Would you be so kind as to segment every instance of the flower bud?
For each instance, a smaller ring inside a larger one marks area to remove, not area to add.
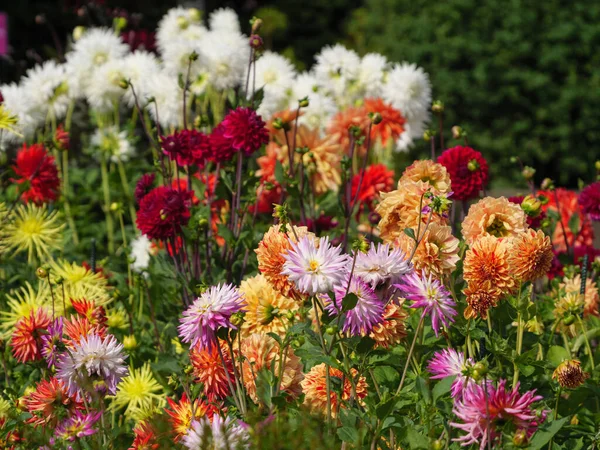
[[[599,173],[600,171],[600,160],[597,160],[595,163],[595,168]]]
[[[454,139],[459,139],[465,135],[464,132],[464,130],[459,126],[453,126],[451,129],[452,135]]]
[[[430,142],[433,137],[436,134],[431,130],[426,130],[423,135],[423,139],[427,142]]]
[[[116,31],[119,32],[124,29],[127,25],[127,19],[124,17],[117,17],[113,19],[113,26]]]
[[[581,370],[580,361],[576,360],[565,360],[556,368],[552,376],[553,379],[557,381],[562,388],[574,389],[582,385],[589,376],[589,375]]]
[[[488,370],[487,366],[484,362],[480,361],[476,363],[475,363],[473,367],[473,369],[478,371],[482,376],[486,375]]]
[[[567,326],[569,326],[573,324],[575,322],[576,318],[576,317],[570,314],[569,314],[563,318],[563,324]]]
[[[72,36],[74,41],[78,41],[83,35],[85,31],[85,27],[81,26],[77,26],[73,29]]]
[[[536,172],[537,171],[533,168],[529,166],[525,166],[522,171],[522,175],[527,181],[532,180]]]
[[[258,32],[262,26],[263,22],[262,19],[256,17],[252,17],[252,18],[250,21],[251,26],[251,30],[252,34],[254,34]]]
[[[527,195],[523,200],[521,204],[521,207],[526,214],[531,217],[538,217],[541,212],[542,204],[539,199],[531,195]]]
[[[374,125],[376,125],[382,122],[383,119],[380,113],[378,112],[374,112],[376,113],[369,113],[369,117]]]
[[[177,24],[179,28],[179,29],[184,30],[188,28],[190,24],[187,18],[181,16],[177,18]]]
[[[119,80],[118,84],[120,88],[124,89],[124,90],[129,88],[130,83],[129,80],[123,78]]]
[[[431,450],[442,450],[444,447],[444,443],[442,440],[438,439],[437,439],[431,442]]]
[[[380,222],[381,218],[381,215],[374,211],[370,212],[368,218],[370,224],[375,226],[376,225]]]
[[[191,20],[195,22],[200,22],[202,19],[202,12],[196,8],[191,8],[189,9],[188,10],[188,14]]]
[[[112,202],[110,206],[110,210],[114,212],[118,211],[120,208],[120,203],[116,202]]]
[[[542,182],[541,184],[541,188],[544,190],[552,190],[555,188],[553,180],[549,178],[545,178]]]
[[[231,324],[237,327],[241,326],[244,322],[245,321],[243,312],[238,312],[234,314],[233,314],[230,319]]]
[[[304,98],[299,100],[299,107],[301,108],[305,108],[309,106],[309,101],[308,97],[304,97]]]
[[[479,162],[475,159],[473,159],[469,161],[467,167],[469,171],[473,172],[477,171],[480,167],[480,166]]]
[[[135,335],[129,335],[124,337],[123,341],[123,345],[126,350],[134,350],[138,345]]]
[[[338,327],[333,325],[331,326],[330,326],[325,330],[328,335],[332,335],[332,336],[336,334],[338,330]]]
[[[198,227],[200,230],[204,230],[208,228],[208,220],[205,218],[200,218],[198,222]]]
[[[526,447],[528,443],[527,434],[526,430],[522,429],[516,431],[513,437],[513,444],[517,447]]]
[[[442,101],[438,100],[437,100],[433,102],[431,109],[433,113],[438,114],[443,112],[444,110],[444,105]]]
[[[39,279],[47,279],[48,275],[48,271],[43,267],[39,267],[36,271],[36,274]]]
[[[575,414],[572,418],[570,422],[570,424],[575,426],[579,424],[579,420],[577,414]]]

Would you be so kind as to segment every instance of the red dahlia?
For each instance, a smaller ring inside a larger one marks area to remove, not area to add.
[[[375,164],[366,168],[364,175],[360,184],[360,190],[357,200],[361,212],[365,207],[369,210],[373,210],[374,203],[378,198],[380,192],[388,192],[393,189],[394,183],[394,171],[389,169],[383,164]],[[355,174],[352,180],[352,201],[356,198],[361,172]]]
[[[589,214],[590,218],[594,221],[600,221],[600,180],[587,186],[580,194],[578,199],[581,209],[584,214]]]
[[[269,137],[265,122],[262,119],[252,108],[239,107],[228,113],[221,125],[224,127],[223,136],[230,140],[233,149],[244,152],[244,154],[249,155],[256,151],[263,145],[268,143]]]
[[[181,227],[188,223],[190,216],[190,207],[192,196],[192,192],[188,191],[181,191],[167,187],[161,186],[154,189],[142,198],[140,205],[136,223],[140,231],[151,239],[165,239],[176,236],[181,230]]]
[[[149,193],[152,189],[154,184],[155,178],[155,173],[149,173],[141,176],[136,185],[135,191],[134,195],[137,203],[140,203],[144,196]]]
[[[16,324],[11,340],[11,345],[15,359],[22,363],[42,359],[41,348],[43,343],[41,338],[51,324],[51,319],[42,307],[36,310],[32,310],[29,316],[22,317]]]
[[[64,128],[61,123],[57,128],[55,133],[54,140],[55,145],[59,150],[63,150],[68,151],[70,147],[70,139],[69,134]]]
[[[209,142],[212,160],[217,163],[224,162],[231,160],[236,150],[232,146],[232,141],[224,135],[225,129],[222,123],[215,127],[209,137]]]
[[[35,144],[28,147],[24,144],[21,150],[19,150],[16,159],[16,163],[12,168],[20,178],[12,181],[22,184],[29,181],[29,188],[22,195],[23,200],[27,202],[31,201],[38,204],[56,200],[59,195],[60,181],[58,175],[58,171],[53,156],[48,155],[42,144]]]
[[[210,155],[209,137],[203,133],[196,130],[182,130],[165,137],[161,137],[161,145],[164,154],[168,156],[170,160],[176,160],[180,166],[185,166],[193,164],[197,164],[203,167]]]
[[[457,146],[446,150],[438,157],[437,162],[445,166],[450,176],[453,194],[453,198],[460,200],[468,200],[477,197],[488,181],[488,166],[487,162],[479,152],[469,147]]]

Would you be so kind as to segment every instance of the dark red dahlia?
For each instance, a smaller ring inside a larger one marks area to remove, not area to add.
[[[307,218],[307,228],[311,231],[319,234],[320,233],[329,231],[333,229],[338,226],[338,221],[334,217],[323,214],[314,220]]]
[[[140,231],[151,239],[159,239],[164,240],[175,236],[181,232],[181,227],[186,225],[190,218],[190,206],[193,193],[189,191],[181,191],[168,187],[160,186],[152,190],[141,199],[136,223]]]
[[[13,171],[21,178],[12,180],[21,185],[29,180],[29,188],[22,195],[23,200],[27,202],[31,201],[38,204],[56,200],[58,198],[60,189],[60,181],[57,168],[53,156],[49,155],[41,144],[34,144],[28,147],[24,144],[21,150],[18,151]]]
[[[483,157],[481,153],[469,147],[457,146],[446,150],[438,157],[437,162],[446,167],[451,179],[451,185],[453,193],[453,197],[458,200],[468,200],[477,197],[488,181],[489,171],[487,162]]]
[[[235,149],[233,148],[231,140],[224,135],[225,129],[222,123],[214,129],[209,137],[210,151],[212,160],[217,163],[230,161],[235,153]]]
[[[587,186],[580,194],[578,200],[581,209],[584,214],[589,214],[590,218],[594,221],[600,221],[600,180]]]
[[[369,210],[373,210],[375,201],[378,199],[380,192],[388,192],[393,189],[394,183],[394,171],[389,169],[383,164],[375,164],[366,168],[362,181],[360,182],[360,172],[354,175],[352,182],[351,194],[353,202],[358,190],[359,181],[360,183],[360,191],[357,198],[357,202],[361,212],[365,207]]]
[[[155,177],[155,173],[149,173],[141,176],[136,185],[135,191],[134,195],[137,203],[139,204],[144,196],[150,192],[154,186]]]
[[[170,160],[176,160],[180,166],[185,166],[193,164],[197,164],[203,167],[210,154],[209,137],[203,133],[196,130],[182,130],[165,137],[161,137],[161,145],[164,154],[168,156]]]
[[[152,52],[156,49],[155,33],[144,29],[140,29],[132,30],[134,29],[121,33],[121,40],[129,45],[132,52],[133,51],[140,49],[146,50]]]
[[[265,122],[262,119],[252,108],[239,107],[228,113],[221,125],[224,127],[223,136],[230,139],[232,147],[236,150],[244,152],[244,154],[249,155],[255,152],[263,145],[267,145],[269,137]]]
[[[57,128],[55,133],[54,140],[54,144],[59,150],[68,151],[70,147],[70,139],[69,134],[64,128],[61,123]]]

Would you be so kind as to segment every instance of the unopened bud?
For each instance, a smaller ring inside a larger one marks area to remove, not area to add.
[[[544,190],[554,190],[554,184],[553,180],[549,178],[545,178],[542,182],[541,184],[541,188]]]
[[[423,135],[423,139],[427,142],[431,141],[431,140],[435,134],[435,132],[431,130],[426,130]]]
[[[233,314],[230,319],[231,324],[237,327],[241,326],[244,322],[245,321],[243,312],[238,312],[234,314]]]
[[[542,204],[539,199],[531,195],[527,195],[523,200],[521,204],[521,207],[526,214],[531,217],[538,217],[541,212]]]
[[[123,345],[126,350],[134,350],[138,345],[135,335],[128,335],[130,336],[125,336],[123,340]]]
[[[252,18],[250,21],[251,26],[251,30],[252,34],[254,34],[258,32],[262,26],[263,22],[262,19],[256,17],[252,17]]]
[[[453,126],[451,129],[452,135],[454,139],[459,139],[465,135],[464,130],[459,126]]]
[[[575,322],[576,318],[576,317],[570,314],[563,318],[563,323],[564,325],[569,326],[573,324]]]
[[[81,26],[77,26],[73,29],[72,36],[74,41],[78,41],[83,35],[85,31],[85,27]]]
[[[120,204],[117,202],[112,202],[110,206],[110,210],[114,212],[119,210],[120,208]]]
[[[532,180],[536,172],[537,171],[533,168],[529,166],[525,166],[522,171],[522,175],[527,181]]]
[[[595,168],[599,173],[600,171],[600,160],[599,160],[595,162]]]
[[[177,24],[179,28],[179,29],[184,30],[188,28],[190,24],[187,18],[181,16],[177,18]]]
[[[467,167],[469,171],[473,172],[477,171],[480,167],[480,166],[479,162],[475,159],[473,159],[468,162]]]
[[[305,108],[309,106],[309,101],[308,97],[304,97],[304,98],[299,100],[299,107],[301,108]]]
[[[383,119],[380,113],[378,112],[374,112],[376,113],[369,113],[369,117],[374,125],[376,125],[382,122]]]
[[[204,230],[208,228],[208,220],[205,218],[200,218],[198,222],[198,225],[199,229]]]
[[[437,439],[431,442],[431,449],[434,450],[442,450],[444,447],[444,441],[440,440],[441,439]]]
[[[527,446],[528,443],[527,434],[526,430],[522,429],[521,429],[517,431],[516,431],[513,437],[513,444],[517,447],[523,447]]]
[[[40,267],[36,270],[36,274],[39,279],[46,279],[48,276],[48,272],[44,267]]]
[[[437,114],[442,113],[444,110],[444,103],[439,100],[435,100],[437,101],[434,101],[431,108],[432,112],[436,113]]]
[[[127,25],[127,19],[123,17],[116,17],[113,21],[113,26],[116,31],[119,32],[124,29]]]
[[[328,335],[332,335],[332,336],[336,334],[338,330],[338,327],[336,326],[330,326],[325,330]]]
[[[125,80],[124,78],[120,80],[118,84],[119,84],[119,88],[120,87],[123,89],[128,89],[130,84],[130,83],[126,78]]]
[[[198,60],[199,56],[199,55],[196,51],[192,51],[192,52],[188,57],[190,61],[194,61]]]

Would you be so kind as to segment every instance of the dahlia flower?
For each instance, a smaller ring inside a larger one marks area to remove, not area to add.
[[[148,173],[142,175],[136,184],[134,195],[136,202],[139,204],[145,195],[149,193],[153,189],[156,175],[155,173]]]
[[[457,146],[446,150],[438,157],[437,162],[445,166],[451,179],[454,196],[457,200],[465,201],[477,197],[481,191],[485,188],[488,180],[488,166],[487,162],[479,152],[469,147]]]
[[[219,343],[209,348],[204,348],[199,345],[191,348],[189,356],[196,382],[203,384],[203,390],[204,394],[209,401],[226,398],[230,393],[228,380],[234,380],[234,374],[233,363],[225,341],[219,341]],[[217,345],[221,345],[221,352],[223,356],[223,361],[221,361]]]
[[[469,283],[481,283],[487,281],[491,282],[493,287],[506,291],[512,290],[515,286],[514,271],[509,262],[509,257],[511,249],[510,245],[504,240],[499,240],[491,236],[484,236],[475,241],[470,249],[466,252],[463,275],[464,279]]]
[[[45,309],[39,308],[30,312],[30,315],[22,318],[16,323],[14,332],[13,332],[10,344],[12,348],[13,356],[21,363],[38,360],[42,358],[42,347],[43,345],[42,336],[51,324],[51,319]]]
[[[389,244],[378,243],[377,245],[371,242],[368,252],[357,252],[356,259],[354,265],[354,275],[358,277],[368,284],[374,289],[379,285],[388,281],[392,283],[399,281],[401,276],[408,273],[412,270],[411,264],[406,261],[406,254],[397,248],[390,248]]]
[[[387,304],[384,310],[381,323],[374,325],[369,335],[375,342],[375,347],[386,348],[396,345],[402,341],[407,336],[405,321],[409,315],[402,309],[404,299],[401,299],[397,305],[393,300]]]
[[[16,325],[22,318],[28,318],[40,308],[44,308],[47,311],[51,311],[52,306],[49,292],[42,286],[35,291],[29,282],[25,282],[20,288],[9,291],[6,295],[5,311],[0,311],[0,338],[9,340],[13,333]]]
[[[53,429],[60,419],[67,412],[73,413],[84,408],[84,404],[68,394],[63,384],[54,377],[47,380],[43,380],[39,381],[31,393],[24,397],[23,403],[25,408],[32,416],[26,422],[37,426],[48,426]]]
[[[211,420],[204,418],[192,421],[188,434],[182,438],[182,443],[188,450],[200,450],[208,448],[216,450],[241,449],[249,449],[249,435],[247,430],[236,420],[229,417],[222,419],[220,415],[215,415]]]
[[[139,273],[148,269],[151,257],[155,252],[155,247],[151,240],[145,235],[140,235],[131,242],[131,250],[130,257],[133,261],[130,266],[132,271]]]
[[[47,60],[28,69],[20,84],[24,90],[36,93],[32,96],[33,108],[39,111],[45,116],[52,116],[58,120],[65,116],[73,95],[69,91],[68,77],[66,71],[66,66],[53,60]]]
[[[233,9],[229,8],[219,8],[214,10],[210,13],[208,18],[209,28],[212,30],[223,31],[236,32],[240,32],[240,25],[238,17],[236,13]]]
[[[359,212],[364,210],[373,211],[375,203],[379,198],[381,192],[388,192],[393,189],[394,183],[393,179],[394,171],[389,169],[383,164],[374,164],[367,167],[364,172],[360,172],[354,175],[351,184],[351,197],[353,202],[356,197],[356,202],[359,206]],[[360,183],[360,191],[359,188],[359,181]]]
[[[136,223],[141,232],[146,235],[151,239],[167,239],[173,237],[179,233],[182,227],[188,223],[191,214],[189,209],[193,192],[189,191],[185,192],[167,187],[161,186],[155,188],[142,198],[140,202]]]
[[[60,193],[60,181],[54,157],[48,154],[42,144],[34,144],[28,147],[24,144],[22,148],[18,151],[13,169],[19,178],[14,181],[18,184],[29,182],[29,188],[22,193],[21,198],[26,202],[31,201],[38,205],[57,200]]]
[[[74,345],[71,351],[63,353],[57,363],[57,379],[63,382],[69,395],[76,395],[80,398],[91,389],[115,395],[117,391],[117,385],[129,372],[125,362],[127,356],[123,352],[123,346],[111,334],[103,338],[94,333],[82,337],[79,342]]]
[[[511,238],[523,232],[527,229],[526,215],[519,205],[510,202],[504,197],[494,198],[490,196],[480,200],[476,203],[470,206],[468,213],[462,224],[462,233],[464,238],[468,245],[472,245],[478,238],[486,236],[492,236],[496,238]]]
[[[436,163],[431,160],[417,160],[405,169],[399,181],[399,185],[406,180],[410,180],[416,182],[421,181],[428,184],[432,188],[434,193],[439,194],[446,194],[450,192],[451,186],[451,179],[445,166],[439,163]]]
[[[320,87],[340,100],[343,100],[343,95],[349,84],[357,78],[360,65],[360,58],[356,52],[350,50],[339,44],[335,44],[337,45],[324,47],[315,57],[316,62],[313,68],[314,74]]]
[[[590,218],[594,221],[600,221],[600,180],[587,186],[579,195],[578,201],[582,211],[585,214],[589,214]]]
[[[506,380],[500,380],[496,388],[491,383],[487,385],[470,384],[463,392],[462,398],[455,400],[453,412],[461,422],[450,422],[451,426],[462,430],[468,433],[454,440],[460,442],[463,447],[478,443],[480,450],[484,450],[488,441],[493,445],[500,436],[500,432],[497,428],[508,422],[512,423],[516,430],[525,432],[527,437],[531,436],[545,419],[548,411],[544,411],[538,416],[532,407],[533,403],[543,399],[541,395],[535,395],[535,390],[522,394],[518,392],[519,382],[512,391],[505,390]]]
[[[170,75],[164,70],[147,74],[146,87],[146,97],[144,100],[154,99],[154,102],[148,102],[146,107],[155,123],[159,123],[163,129],[176,128],[182,127],[183,123],[182,105],[183,99],[183,92],[178,84],[177,77]]]
[[[352,336],[364,336],[370,333],[374,326],[381,323],[383,319],[384,304],[377,296],[375,292],[366,283],[356,276],[352,276],[352,278],[347,277],[342,284],[338,285],[334,288],[335,299],[333,301],[327,296],[322,296],[325,303],[325,308],[331,316],[335,316],[345,313],[345,317],[342,330],[348,333]],[[343,301],[348,293],[354,294],[357,298],[356,306],[346,311],[343,310]]]
[[[240,86],[242,80],[245,81],[244,74],[248,65],[250,54],[250,50],[247,37],[237,32],[216,30],[211,30],[200,39],[199,45],[202,51],[201,56],[206,60],[206,67],[211,86],[220,91],[222,91]]]
[[[554,255],[550,238],[544,234],[541,230],[536,231],[529,229],[512,239],[508,256],[508,263],[515,278],[524,282],[543,278],[550,269]]]
[[[487,279],[485,280],[473,280],[469,282],[467,287],[463,291],[466,297],[466,301],[468,305],[464,312],[464,317],[468,319],[478,317],[486,319],[489,309],[495,307],[504,293],[501,289],[494,284],[492,280]]]
[[[450,348],[436,352],[428,364],[428,371],[432,374],[431,379],[441,379],[453,376],[456,377],[452,384],[451,391],[452,398],[460,399],[464,390],[474,381],[468,374],[474,364],[473,358],[466,358],[463,353]]]
[[[241,151],[248,156],[258,150],[263,145],[267,145],[269,138],[265,123],[262,119],[253,109],[240,107],[227,113],[221,124],[223,128],[223,136],[231,141],[231,145],[236,151]]]
[[[552,378],[557,381],[562,388],[574,389],[582,385],[589,376],[590,375],[582,371],[580,361],[576,360],[565,360],[559,364],[553,373]]]
[[[341,247],[333,247],[330,243],[328,237],[320,238],[317,243],[310,235],[301,238],[299,242],[291,242],[291,249],[284,255],[285,261],[281,273],[288,276],[289,280],[295,284],[298,291],[311,295],[326,293],[342,283],[348,269],[349,257],[342,253]]]
[[[207,290],[198,298],[194,302],[183,314],[183,318],[180,320],[181,324],[178,328],[179,334],[183,342],[188,343],[194,348],[198,343],[202,347],[211,347],[217,344],[216,332],[221,327],[237,329],[230,321],[231,316],[241,310],[243,306],[243,298],[235,287],[230,284],[219,285],[211,287]]]
[[[161,142],[160,144],[164,154],[168,156],[170,160],[174,160],[181,166],[187,166],[193,164],[197,164],[202,168],[211,155],[211,151],[209,141],[209,137],[203,133],[196,130],[184,130],[177,131],[170,135],[161,137]]]
[[[217,405],[210,405],[198,399],[194,400],[194,406],[189,400],[184,392],[179,402],[176,402],[170,398],[167,398],[168,405],[172,409],[165,408],[165,412],[169,417],[169,422],[171,425],[174,436],[174,441],[179,442],[188,432],[193,421],[207,416],[210,420],[219,410]]]
[[[160,444],[157,441],[156,431],[154,427],[149,423],[145,421],[141,421],[133,429],[134,436],[134,440],[129,450],[157,450],[160,448]]]
[[[96,433],[98,430],[93,427],[103,414],[103,411],[85,413],[76,410],[70,418],[66,419],[60,424],[58,426],[54,432],[54,436],[59,439],[71,442],[84,437],[90,436]]]
[[[595,281],[591,277],[587,277],[585,284],[585,293],[583,294],[584,306],[584,316],[592,315],[596,316],[600,315],[599,309],[600,305],[600,295],[598,291],[598,287]],[[572,277],[564,277],[562,281],[559,285],[559,288],[564,290],[567,293],[575,293],[579,294],[581,289],[581,274],[577,274]]]
[[[377,53],[366,53],[361,59],[358,74],[357,83],[359,90],[364,98],[375,97],[381,97],[383,92],[384,83],[388,73],[388,61],[385,56]]]
[[[47,334],[45,334],[41,337],[42,343],[41,354],[47,362],[49,368],[56,363],[56,362],[61,350],[61,345],[63,341],[63,317],[58,317],[47,327]]]
[[[194,8],[185,8],[181,6],[169,9],[166,14],[162,17],[158,25],[156,36],[157,43],[161,53],[167,53],[171,43],[178,40],[195,41],[207,32],[206,28],[202,25],[200,11]]]
[[[437,337],[441,328],[440,322],[447,327],[454,321],[454,317],[457,313],[455,309],[456,304],[452,299],[449,293],[439,280],[434,278],[430,275],[427,277],[414,271],[402,279],[401,283],[394,285],[405,294],[406,299],[413,301],[411,308],[423,308],[421,316],[422,319],[427,316],[431,316],[432,327]]]
[[[149,363],[145,363],[141,368],[131,370],[127,376],[121,380],[117,387],[117,393],[112,399],[111,408],[120,409],[125,407],[124,416],[138,421],[144,419],[144,414],[155,409],[162,408],[165,404],[165,398],[162,387],[156,380],[150,368]]]

